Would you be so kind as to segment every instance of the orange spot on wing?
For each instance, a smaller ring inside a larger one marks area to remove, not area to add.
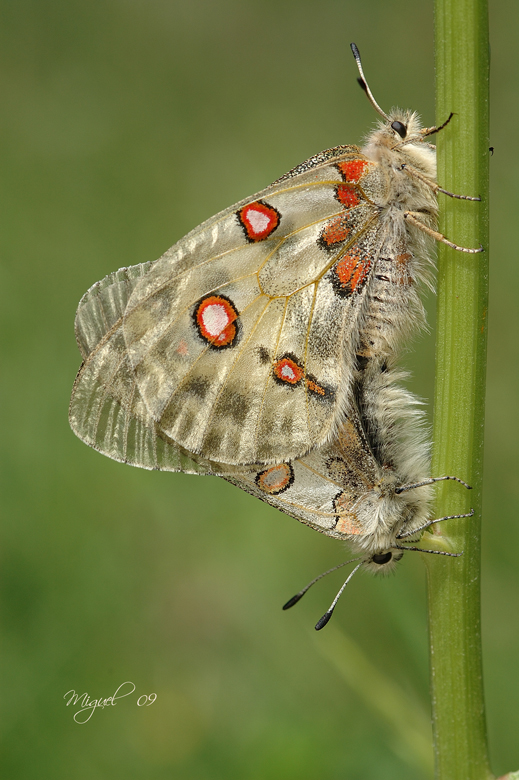
[[[326,248],[332,247],[335,245],[345,240],[350,232],[350,229],[347,225],[347,221],[343,215],[341,215],[332,219],[327,223],[322,231],[320,238],[320,244]]]
[[[335,531],[349,535],[359,535],[362,533],[362,529],[355,516],[351,514],[351,516],[340,517],[335,527]]]
[[[294,474],[290,464],[284,463],[274,466],[258,474],[255,481],[260,490],[270,495],[277,495],[290,487],[294,479]]]
[[[360,204],[360,198],[354,186],[347,184],[339,184],[336,188],[336,197],[339,202],[347,208],[352,208]]]
[[[326,394],[326,390],[315,382],[309,379],[307,379],[307,387],[312,391],[324,397]]]
[[[352,504],[352,496],[345,492],[341,492],[334,498],[334,509],[337,513],[335,531],[348,535],[360,535],[362,532],[362,527],[357,518],[356,513],[348,511]]]
[[[335,268],[335,273],[343,292],[347,294],[351,294],[364,283],[369,271],[371,265],[368,258],[363,259],[358,255],[352,255],[348,254],[339,261]]]

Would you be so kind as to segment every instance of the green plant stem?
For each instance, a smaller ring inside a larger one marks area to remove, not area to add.
[[[437,125],[456,112],[450,124],[437,136],[439,183],[450,192],[481,196],[481,203],[456,200],[440,194],[440,231],[461,246],[476,247],[481,243],[486,251],[480,254],[465,254],[439,244],[438,301],[434,427],[433,475],[457,475],[473,486],[471,493],[448,481],[438,484],[436,517],[475,510],[473,518],[436,524],[434,535],[426,538],[435,549],[463,551],[462,558],[427,555],[431,680],[436,777],[445,780],[480,780],[492,777],[488,759],[482,677],[480,618],[480,530],[487,324],[488,270],[488,88],[489,60],[487,0],[436,0],[435,8]]]

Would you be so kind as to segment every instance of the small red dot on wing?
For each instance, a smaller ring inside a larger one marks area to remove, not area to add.
[[[300,382],[304,375],[303,369],[293,360],[287,357],[284,357],[273,364],[273,372],[279,381],[287,383],[291,385],[295,385]]]
[[[183,356],[187,356],[189,353],[188,347],[186,341],[183,339],[181,339],[177,347],[176,351],[179,355]]]

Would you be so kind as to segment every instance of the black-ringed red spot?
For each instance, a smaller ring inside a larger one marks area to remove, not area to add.
[[[255,242],[263,240],[269,237],[276,229],[280,225],[281,214],[272,206],[262,200],[258,200],[244,206],[236,212],[238,220],[244,231],[246,239],[250,242]]]
[[[347,184],[339,184],[335,189],[335,197],[341,204],[347,208],[352,208],[360,204],[360,199],[359,195],[354,186]]]
[[[333,218],[325,224],[318,239],[318,244],[324,249],[328,250],[333,249],[339,244],[345,240],[350,232],[347,218],[344,214]]]
[[[233,346],[236,341],[239,329],[237,319],[239,315],[232,301],[224,295],[210,295],[203,298],[196,304],[193,315],[199,336],[212,348],[219,349]]]
[[[343,297],[347,297],[360,290],[366,281],[371,267],[371,263],[368,257],[361,257],[352,250],[339,261],[334,268],[332,274],[332,283],[337,294]]]
[[[286,463],[282,463],[271,467],[257,474],[255,481],[260,490],[270,495],[278,495],[288,489],[292,484],[294,480],[294,473],[290,464]]]
[[[304,376],[304,370],[298,364],[294,355],[290,354],[286,354],[273,364],[273,374],[275,379],[278,383],[290,386],[295,386],[300,383]]]
[[[369,167],[369,163],[362,160],[348,160],[336,164],[336,167],[343,178],[346,182],[358,183],[364,174],[365,170]]]

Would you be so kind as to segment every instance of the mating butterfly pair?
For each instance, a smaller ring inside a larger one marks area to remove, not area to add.
[[[365,147],[341,146],[321,153],[303,163],[258,194],[221,212],[188,234],[157,261],[118,271],[93,286],[80,301],[76,319],[76,337],[84,360],[73,389],[70,411],[71,427],[82,440],[112,458],[145,468],[219,475],[327,535],[351,541],[362,565],[384,571],[408,548],[400,541],[416,535],[433,522],[429,520],[428,457],[414,398],[400,387],[395,363],[401,344],[426,322],[416,286],[428,277],[432,238],[465,252],[436,231],[437,201],[435,150],[425,139],[442,128],[421,129],[417,114],[395,110],[388,116],[377,105],[363,77],[358,50],[352,45],[366,93],[384,121],[369,137]]]

